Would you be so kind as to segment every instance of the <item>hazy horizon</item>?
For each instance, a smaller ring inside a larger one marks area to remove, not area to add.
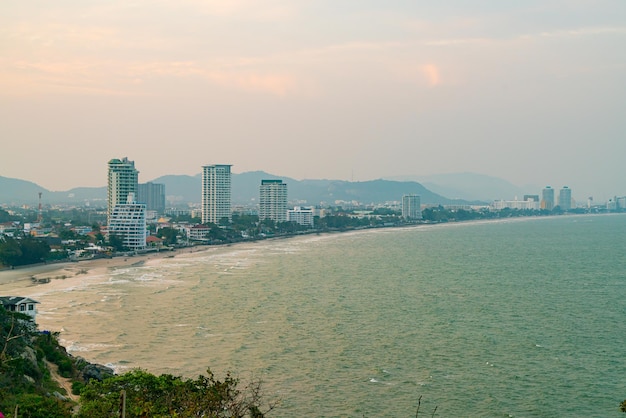
[[[126,157],[135,161],[142,183],[167,174],[196,175],[206,163],[229,163],[239,173],[259,170],[300,180],[320,178],[361,181],[393,177],[468,172],[500,178],[514,185],[568,186],[581,198],[591,194],[599,198],[626,194],[621,165],[626,151],[626,119],[621,115],[626,107],[626,3],[618,0],[580,1],[545,0],[512,4],[492,1],[425,4],[398,0],[389,2],[252,0],[218,1],[183,0],[80,2],[61,0],[51,3],[12,2],[0,5],[0,135],[3,139],[0,175],[32,181],[50,190],[66,190],[80,186],[96,187],[105,184],[108,159]]]

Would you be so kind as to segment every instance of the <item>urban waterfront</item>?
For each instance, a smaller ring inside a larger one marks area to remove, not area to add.
[[[138,366],[152,372],[194,377],[210,367],[220,375],[230,370],[243,379],[262,378],[267,396],[283,399],[273,416],[413,416],[421,395],[421,411],[428,416],[437,405],[437,416],[599,416],[620,416],[619,403],[625,399],[626,333],[626,255],[623,251],[626,215],[605,215],[515,219],[510,221],[465,223],[310,236],[221,247],[140,265],[23,289],[21,293],[40,300],[39,327],[57,331],[72,354],[114,367],[119,373]]]

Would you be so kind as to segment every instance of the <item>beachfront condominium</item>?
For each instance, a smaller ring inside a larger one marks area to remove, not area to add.
[[[421,199],[419,195],[411,194],[402,196],[402,217],[407,220],[415,220],[422,219],[421,204]]]
[[[230,222],[232,218],[231,211],[231,169],[232,165],[208,165],[203,167],[202,180],[202,223],[213,223],[218,225],[225,219]]]
[[[559,195],[559,202],[558,202],[560,209],[564,211],[568,211],[571,210],[572,206],[572,200],[571,189],[567,186],[565,186],[560,190]]]
[[[259,207],[259,220],[271,219],[276,222],[286,222],[287,218],[287,184],[282,182],[282,180],[261,180]]]
[[[309,208],[297,207],[292,208],[294,209],[287,210],[287,222],[295,222],[301,225],[311,227],[311,229],[314,225],[314,213],[313,209]]]
[[[135,168],[134,161],[130,161],[125,157],[122,159],[111,159],[108,163],[108,185],[107,218],[107,224],[109,224],[114,207],[119,204],[123,204],[127,202],[130,193],[137,193],[138,185],[138,172]]]
[[[553,210],[554,206],[554,189],[549,186],[545,186],[547,187],[542,190],[542,199],[540,205],[541,209],[549,210],[549,211]]]
[[[135,194],[131,192],[128,195],[126,203],[118,204],[113,207],[108,226],[108,237],[117,236],[122,242],[123,246],[129,250],[133,251],[145,249],[147,232],[146,221],[146,204],[135,202]]]
[[[148,182],[149,183],[138,184],[137,201],[141,203],[146,203],[146,211],[154,211],[160,215],[165,214],[165,185],[156,183]]]

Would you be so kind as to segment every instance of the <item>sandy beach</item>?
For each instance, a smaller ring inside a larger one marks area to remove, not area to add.
[[[57,280],[67,280],[78,276],[103,272],[108,269],[140,265],[150,261],[170,257],[178,257],[192,253],[205,251],[210,247],[204,246],[197,246],[168,251],[155,252],[131,256],[122,256],[110,258],[102,258],[82,260],[73,262],[67,262],[43,264],[0,270],[0,294],[5,294],[5,288],[36,286],[50,283]]]

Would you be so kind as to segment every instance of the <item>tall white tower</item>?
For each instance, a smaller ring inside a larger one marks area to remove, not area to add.
[[[203,166],[202,185],[202,223],[210,223],[219,224],[221,220],[225,218],[230,222],[232,218],[231,211],[231,169],[232,165],[209,165]]]
[[[421,200],[420,195],[411,194],[407,195],[404,195],[402,199],[402,218],[409,220],[413,220],[422,219],[421,204]]]
[[[558,203],[560,208],[564,211],[568,211],[572,209],[572,199],[571,190],[568,186],[564,186],[560,191],[559,194],[559,199]]]
[[[262,180],[260,188],[259,213],[259,220],[270,219],[276,222],[286,222],[287,218],[287,184],[283,183],[282,180]]]
[[[107,224],[109,224],[114,207],[119,204],[123,204],[127,203],[129,194],[133,192],[136,196],[138,185],[138,172],[135,168],[134,161],[130,161],[125,157],[122,159],[111,159],[108,163],[108,189]]]

